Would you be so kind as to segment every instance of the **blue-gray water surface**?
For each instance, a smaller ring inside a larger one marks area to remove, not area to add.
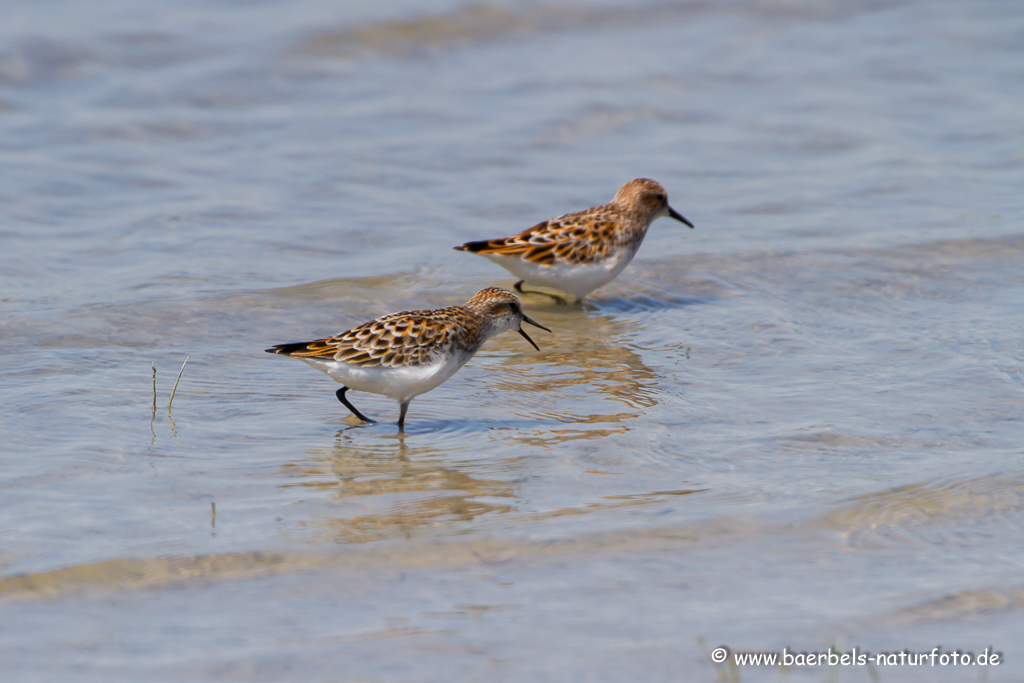
[[[7,358],[0,371],[0,664],[6,681],[437,681],[441,680],[1014,681],[1024,678],[1024,295],[1024,12],[1018,0],[724,0],[561,2],[159,2],[46,0],[0,8],[0,333]],[[554,331],[535,333],[539,354],[512,333],[494,339],[451,381],[412,402],[405,434],[396,429],[397,405],[381,396],[351,395],[378,424],[360,426],[334,398],[335,382],[299,362],[262,353],[269,344],[326,336],[390,311],[462,303],[481,287],[513,283],[494,263],[450,248],[468,240],[511,234],[550,217],[607,201],[625,180],[654,177],[697,230],[658,220],[627,271],[578,308],[527,295],[526,312]],[[736,651],[999,651],[1000,666],[739,667],[710,660],[717,645]]]

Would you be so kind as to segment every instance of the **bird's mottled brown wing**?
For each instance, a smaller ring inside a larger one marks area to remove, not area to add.
[[[517,257],[534,263],[546,265],[565,264],[585,264],[603,260],[618,244],[622,235],[623,218],[609,206],[601,206],[548,220],[510,237],[467,243],[458,249],[475,253]]]
[[[431,363],[442,353],[459,342],[464,333],[459,316],[465,314],[453,308],[449,309],[410,311],[391,314],[363,324],[332,337],[306,342],[277,345],[266,351],[301,358],[328,358],[366,367],[418,366]]]

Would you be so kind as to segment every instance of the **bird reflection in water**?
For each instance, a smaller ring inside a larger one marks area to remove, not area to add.
[[[593,315],[579,309],[565,311],[553,306],[543,313],[557,320],[560,333],[551,337],[543,355],[531,358],[509,355],[492,368],[492,388],[508,405],[507,409],[518,417],[554,421],[556,425],[521,431],[516,438],[526,445],[553,446],[561,442],[580,439],[597,439],[630,431],[629,421],[641,416],[644,411],[657,405],[657,387],[661,382],[660,376],[644,364],[640,355],[630,347],[627,321]],[[620,409],[608,412],[609,401]],[[504,351],[498,344],[495,353]]]
[[[283,465],[286,477],[298,481],[282,487],[304,487],[331,494],[334,499],[344,502],[345,515],[308,520],[304,526],[322,529],[337,543],[356,543],[395,538],[444,534],[489,513],[505,513],[513,508],[513,481],[519,478],[520,457],[506,458],[457,459],[433,446],[409,446],[403,434],[393,435],[375,444],[357,443],[341,429],[332,448],[310,449],[308,458]]]

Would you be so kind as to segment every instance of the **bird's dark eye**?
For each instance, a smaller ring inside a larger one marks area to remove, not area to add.
[[[519,308],[518,304],[514,303],[515,302],[510,302],[508,305],[509,309],[514,313],[518,313]]]
[[[662,203],[666,202],[666,198],[665,194],[661,193],[656,193],[654,196],[657,202]]]

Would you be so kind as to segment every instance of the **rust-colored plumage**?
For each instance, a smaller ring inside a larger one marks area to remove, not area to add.
[[[461,305],[448,308],[399,312],[384,316],[328,338],[296,343],[277,345],[266,351],[299,358],[330,358],[357,366],[374,367],[418,366],[432,363],[441,355],[457,349],[472,352],[478,347],[479,327],[478,315]]]
[[[610,254],[642,238],[647,229],[629,229],[633,224],[619,208],[613,205],[603,205],[542,222],[513,236],[467,243],[454,249],[476,253],[517,257],[536,264],[551,265],[556,263],[571,264],[592,264],[607,258]]]

